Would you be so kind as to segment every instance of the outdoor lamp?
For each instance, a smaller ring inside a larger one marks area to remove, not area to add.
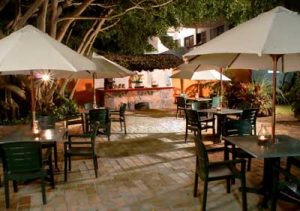
[[[263,124],[261,124],[261,127],[258,133],[258,144],[261,145],[262,145],[268,142],[270,134],[269,134],[265,125]]]
[[[50,129],[46,129],[48,130],[45,130],[44,134],[44,138],[47,140],[52,140],[53,138],[53,131]]]
[[[39,134],[38,121],[34,121],[33,124],[32,130],[33,134]]]
[[[47,74],[43,74],[42,76],[42,80],[46,82],[50,80],[50,75],[46,73]]]

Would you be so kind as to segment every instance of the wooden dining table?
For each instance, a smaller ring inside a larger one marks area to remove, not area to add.
[[[41,143],[43,149],[44,148],[52,148],[54,153],[54,159],[55,167],[58,171],[58,159],[57,146],[57,142],[62,141],[65,133],[66,129],[62,127],[57,127],[54,129],[46,129],[44,130],[32,129],[31,126],[25,125],[19,125],[21,126],[17,126],[8,133],[0,137],[0,144],[7,143],[7,142],[28,141],[36,141]]]
[[[232,136],[222,137],[225,141],[238,147],[250,154],[255,158],[264,160],[263,178],[262,187],[258,189],[254,188],[247,188],[248,191],[264,195],[264,199],[262,203],[262,207],[267,207],[267,204],[270,199],[272,191],[273,177],[273,165],[279,165],[280,158],[284,157],[295,156],[300,156],[300,140],[286,135],[276,135],[275,143],[268,142],[264,145],[258,144],[258,136]],[[228,152],[225,148],[225,159],[229,158]]]

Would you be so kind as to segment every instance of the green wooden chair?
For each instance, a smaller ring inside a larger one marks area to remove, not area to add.
[[[127,134],[126,127],[125,113],[127,105],[125,103],[121,103],[120,107],[118,111],[111,111],[110,113],[111,115],[110,120],[111,118],[111,122],[120,122],[121,131],[123,130],[123,126],[124,126],[124,130],[125,134]]]
[[[99,126],[99,122],[95,122],[92,126],[92,128],[91,132],[87,133],[71,135],[68,136],[68,141],[64,143],[64,180],[67,181],[67,174],[68,162],[69,164],[69,171],[71,171],[71,157],[80,156],[91,157],[93,160],[94,168],[96,177],[98,176],[98,172],[97,174],[98,169],[97,156],[95,150],[95,141],[97,133]],[[73,140],[78,138],[81,138],[81,140],[77,141]],[[88,141],[82,141],[82,139],[88,139]]]
[[[220,106],[221,96],[216,96],[212,97],[212,99],[211,108],[218,108],[216,107]]]
[[[226,180],[227,184],[227,193],[231,193],[231,180],[237,178],[241,180],[242,201],[243,211],[247,210],[246,186],[245,169],[245,160],[241,159],[233,160],[210,162],[208,156],[208,152],[205,147],[205,146],[201,140],[199,134],[197,134],[194,140],[195,141],[196,157],[195,182],[194,180],[194,197],[198,197],[198,177],[200,177],[203,182],[202,205],[202,210],[205,211],[206,209],[206,204],[208,188],[208,182],[211,181],[222,180]],[[236,169],[236,164],[241,164],[241,170]]]
[[[185,110],[187,108],[191,108],[191,106],[188,102],[187,104],[187,100],[185,96],[180,96],[176,97],[176,103],[177,107],[176,112],[176,118],[178,118],[178,113],[180,117],[182,114],[181,112]]]
[[[43,167],[43,164],[41,150],[41,144],[37,142],[21,141],[23,142],[18,142],[6,143],[1,146],[1,151],[3,163],[5,194],[6,208],[9,208],[10,204],[9,187],[9,180],[14,181],[14,191],[17,192],[17,182],[27,181],[33,179],[41,179],[41,185],[43,204],[46,204],[46,198],[45,185],[44,180],[45,182],[46,173]]]
[[[227,121],[224,123],[223,130],[223,135],[226,136],[237,136],[252,135],[252,126],[250,121],[248,120],[244,120],[240,119],[238,120],[233,120]],[[225,159],[229,158],[229,153],[233,154],[232,155],[232,159],[241,158],[247,158],[248,160],[247,170],[250,171],[251,169],[251,161],[253,157],[253,156],[241,149],[236,147],[233,145],[226,142],[225,143]]]
[[[40,130],[55,129],[56,118],[53,116],[41,116],[39,117],[38,118],[38,126]],[[45,149],[49,149],[53,148],[54,152],[54,158],[55,168],[58,169],[58,159],[57,142],[55,141],[51,142],[43,142],[42,144],[42,148]],[[52,156],[49,150],[48,152],[48,158],[45,157],[45,154],[43,154],[43,157],[44,163],[48,165],[49,167],[49,171],[52,171],[52,173],[49,172],[50,178],[51,184],[52,182],[52,186],[54,189],[53,176],[53,171],[52,166],[50,167],[49,159],[50,160],[52,161]]]
[[[97,135],[105,135],[109,138],[107,139],[110,140],[111,130],[111,126],[110,113],[108,109],[106,107],[105,109],[101,108],[102,109],[94,109],[90,110],[88,115],[88,119],[86,120],[89,127],[88,128],[91,128],[90,125],[94,125],[97,121],[99,124]],[[87,129],[89,130],[91,129]]]
[[[240,119],[246,120],[250,121],[252,127],[253,133],[253,135],[256,135],[256,122],[258,114],[259,109],[257,108],[249,108],[251,109],[247,109],[243,110],[242,115],[241,113]]]
[[[189,109],[185,109],[186,119],[186,125],[185,138],[185,142],[187,142],[188,131],[190,130],[190,131],[194,132],[194,135],[199,134],[201,137],[201,131],[204,130],[211,129],[213,130],[213,134],[215,134],[215,128],[214,119],[210,118],[200,117],[198,112],[195,110]],[[212,123],[213,124],[208,124],[208,123]]]

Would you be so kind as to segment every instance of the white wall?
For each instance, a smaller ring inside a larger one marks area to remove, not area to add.
[[[135,72],[143,75],[142,80],[143,78],[143,86],[146,87],[151,87],[152,85],[152,83],[156,83],[160,87],[172,86],[172,79],[171,81],[169,77],[172,75],[172,69],[164,69],[166,70],[155,69],[154,71],[150,72],[151,71],[147,71]],[[128,88],[129,77],[125,77],[123,78],[115,78],[115,84],[117,85],[121,84],[125,84],[125,88]],[[96,79],[95,82],[95,87],[98,88],[104,88],[104,79]],[[134,84],[132,84],[133,86],[134,88]]]

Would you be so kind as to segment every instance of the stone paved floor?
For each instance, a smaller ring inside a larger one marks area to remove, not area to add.
[[[16,194],[11,190],[11,210],[92,210],[109,211],[118,210],[122,211],[133,210],[149,210],[154,211],[159,210],[200,210],[201,199],[193,197],[193,185],[195,161],[193,140],[191,134],[187,143],[184,143],[185,120],[181,118],[175,119],[175,112],[160,111],[152,112],[128,113],[127,120],[128,132],[126,136],[120,132],[119,123],[113,123],[112,130],[113,134],[109,143],[105,137],[97,137],[97,148],[99,168],[99,177],[95,178],[91,160],[85,159],[79,159],[72,161],[72,170],[68,175],[68,183],[63,182],[63,162],[61,143],[59,149],[59,165],[60,171],[55,174],[56,188],[47,187],[47,204],[43,206],[42,203],[39,183],[35,182],[19,186],[19,190]],[[215,210],[229,211],[241,210],[241,196],[238,190],[239,180],[232,187],[232,193],[226,195],[225,182],[221,181],[209,182],[207,210]],[[299,138],[300,132],[300,123],[290,117],[278,117],[277,130]],[[252,171],[247,173],[247,186],[259,185],[262,174],[262,162],[258,160],[253,160]],[[255,194],[247,194],[248,210],[258,210],[257,205],[262,198]],[[277,210],[300,210],[300,208],[279,201]],[[0,188],[0,210],[4,209],[5,205],[3,188]],[[222,159],[223,153],[214,153],[210,155],[210,159],[215,160]],[[268,124],[269,118],[260,118],[258,125],[262,122]],[[4,131],[2,126],[1,134]],[[199,184],[200,192],[202,188]]]

